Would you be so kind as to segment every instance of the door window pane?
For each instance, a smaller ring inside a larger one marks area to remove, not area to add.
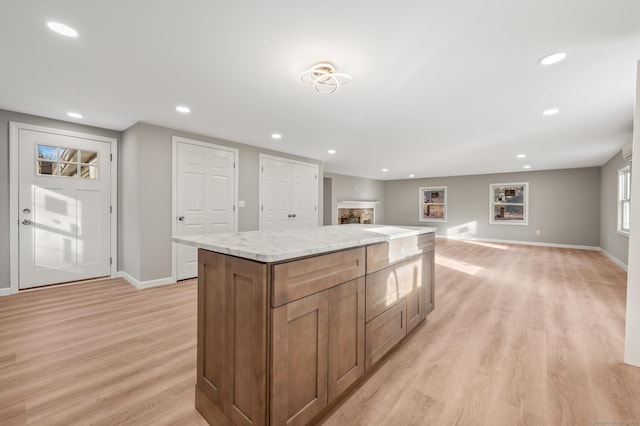
[[[83,151],[72,148],[59,147],[43,145],[37,145],[37,174],[44,176],[60,176],[84,179],[98,179],[98,153],[95,151]]]
[[[58,159],[57,151],[57,147],[41,145],[38,145],[37,150],[38,159],[42,159],[46,160],[57,161]]]

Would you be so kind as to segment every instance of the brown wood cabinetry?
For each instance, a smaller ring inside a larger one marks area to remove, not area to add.
[[[433,308],[433,234],[426,234],[404,239],[283,262],[264,263],[199,249],[198,311],[198,357],[196,393],[196,407],[211,425],[304,425],[317,418],[333,401],[337,400],[405,337]]]

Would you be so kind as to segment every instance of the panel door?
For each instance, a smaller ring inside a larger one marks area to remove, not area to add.
[[[329,289],[328,373],[328,401],[331,402],[343,392],[360,377],[364,374],[364,354],[365,344],[364,335],[365,279],[362,277]]]
[[[291,163],[271,158],[262,157],[261,177],[262,205],[260,230],[283,229],[289,229],[291,226],[292,213],[291,208]]]
[[[291,210],[293,217],[292,228],[306,228],[318,226],[318,213],[317,209],[318,199],[318,182],[317,177],[318,169],[315,165],[295,163],[291,167],[292,179],[292,194],[291,199],[292,201]]]
[[[323,408],[327,405],[327,344],[328,322],[328,291],[323,291],[272,310],[272,379],[270,396],[271,400],[271,425],[304,425]]]
[[[21,289],[56,283],[80,280],[110,275],[111,222],[110,203],[111,180],[110,169],[110,144],[106,142],[33,130],[19,129],[19,228],[19,285]]]
[[[236,152],[183,142],[177,142],[177,185],[176,204],[177,220],[176,233],[179,237],[203,233],[232,232],[236,230],[235,200],[236,188],[235,174]],[[177,280],[197,277],[197,249],[183,244],[176,244],[176,270]]]

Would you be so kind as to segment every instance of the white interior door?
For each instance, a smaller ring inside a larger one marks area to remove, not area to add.
[[[261,207],[260,216],[260,229],[263,230],[313,227],[318,225],[318,166],[314,164],[303,163],[292,160],[283,159],[261,155],[260,162],[261,171],[260,192]]]
[[[51,284],[105,276],[110,276],[111,252],[111,221],[110,204],[111,192],[110,143],[77,137],[34,130],[20,129],[18,136],[18,189],[19,227],[18,236],[19,258],[19,285],[21,289]]]
[[[261,199],[262,203],[261,208],[261,230],[282,229],[289,229],[292,215],[291,206],[291,184],[292,180],[291,170],[292,164],[288,162],[268,157],[262,157],[261,166]]]
[[[318,170],[317,166],[308,164],[294,163],[292,166],[292,206],[293,219],[291,222],[293,228],[303,228],[314,227],[318,225],[318,213],[317,209],[318,199],[318,185],[317,176]]]
[[[178,140],[176,153],[177,175],[176,214],[176,235],[185,236],[205,233],[232,232],[236,230],[236,178],[235,167],[237,154],[235,150],[218,149],[209,144],[201,143],[197,144]],[[197,249],[183,244],[176,244],[176,276],[177,280],[197,277]]]

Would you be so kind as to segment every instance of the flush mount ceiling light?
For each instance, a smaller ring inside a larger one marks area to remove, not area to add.
[[[351,81],[351,75],[340,73],[336,73],[334,66],[328,63],[319,63],[300,74],[300,80],[305,83],[313,85],[314,89],[321,94],[329,94],[334,92],[338,89],[340,85],[346,84]]]
[[[551,65],[559,62],[565,59],[567,55],[565,52],[558,52],[546,56],[542,58],[538,61],[539,64],[544,65]]]
[[[45,21],[48,28],[57,33],[69,37],[78,37],[78,32],[74,29],[64,24],[58,22],[50,21]]]

